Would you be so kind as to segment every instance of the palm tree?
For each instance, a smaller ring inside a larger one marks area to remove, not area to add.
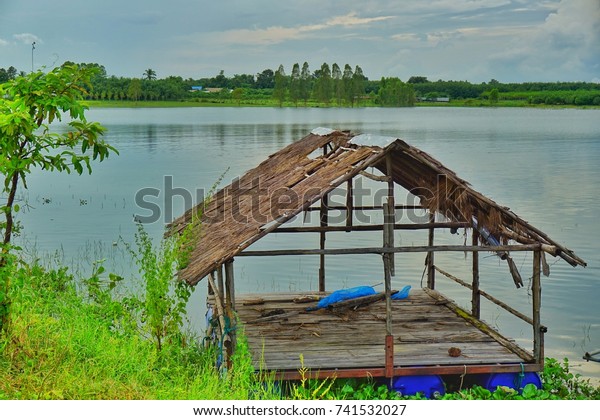
[[[150,68],[146,70],[145,70],[143,74],[145,80],[155,80],[156,78],[156,72]]]

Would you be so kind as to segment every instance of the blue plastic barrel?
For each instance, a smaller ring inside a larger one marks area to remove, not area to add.
[[[537,372],[525,372],[521,373],[493,373],[482,376],[482,383],[485,388],[492,392],[494,392],[499,386],[511,388],[521,393],[524,387],[529,384],[533,384],[538,389],[542,389],[542,384],[540,376]]]
[[[430,399],[439,397],[445,393],[445,386],[440,376],[436,375],[414,375],[412,376],[400,376],[393,379],[392,384],[392,391],[398,392],[401,396],[412,396],[420,393]]]

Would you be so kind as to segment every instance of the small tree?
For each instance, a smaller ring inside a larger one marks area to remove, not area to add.
[[[27,189],[27,175],[35,168],[48,171],[69,172],[74,171],[81,175],[86,170],[91,173],[91,160],[104,160],[111,151],[117,153],[116,149],[101,140],[104,129],[98,122],[87,122],[84,112],[87,108],[78,101],[87,93],[86,89],[90,84],[90,79],[97,69],[74,65],[65,65],[46,73],[40,71],[21,76],[0,85],[0,173],[4,179],[0,187],[6,201],[0,204],[0,214],[4,215],[4,220],[0,219],[0,232],[2,236],[0,247],[0,269],[10,261],[11,239],[16,230],[14,216],[20,209],[15,201],[19,184]],[[10,300],[8,294],[10,290],[10,277],[0,277],[0,327],[4,329],[8,319]],[[66,131],[52,132],[50,125],[53,121],[61,119],[63,113],[67,113],[71,120]]]
[[[496,105],[498,103],[499,97],[499,92],[497,88],[495,88],[491,90],[489,96],[489,100],[492,105]]]
[[[283,102],[285,101],[287,86],[287,79],[283,65],[280,65],[278,69],[275,73],[274,80],[274,85],[273,96],[277,101],[280,107],[283,106]]]

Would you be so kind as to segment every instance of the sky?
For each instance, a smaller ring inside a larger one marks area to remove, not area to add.
[[[309,62],[311,72],[321,67],[321,63],[360,66],[367,78],[397,77],[405,81],[412,76],[425,76],[432,80],[464,80],[482,82],[494,79],[504,82],[552,81],[583,81],[600,83],[600,0],[533,1],[529,0],[305,0],[299,1],[272,0],[0,0],[0,68],[14,67],[29,72],[33,68],[50,68],[66,61],[104,64],[109,76],[141,77],[145,69],[152,68],[160,79],[171,75],[194,79],[216,76],[222,69],[228,78],[236,74],[256,74],[282,65],[288,75],[294,63]]]

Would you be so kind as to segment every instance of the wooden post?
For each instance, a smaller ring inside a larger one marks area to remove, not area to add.
[[[479,262],[478,251],[473,251],[472,256],[473,261],[472,262],[472,314],[476,319],[480,319],[480,296],[479,285],[480,287],[479,278]],[[479,234],[477,229],[473,228],[472,231],[472,246],[478,246]]]
[[[426,264],[427,262],[427,287],[432,290],[436,289],[435,288],[435,280],[434,257],[434,252],[430,250],[427,254]],[[432,225],[429,230],[428,244],[430,247],[434,245],[434,231],[435,229]],[[429,223],[431,224],[435,223],[435,212],[430,212],[429,217]]]
[[[392,325],[391,281],[391,278],[394,273],[394,253],[383,253],[386,307],[386,327],[385,350],[385,373],[387,378],[392,378],[394,365],[394,341]],[[383,206],[384,212],[383,248],[392,248],[394,245],[394,229],[395,219],[394,188],[392,177],[392,165],[391,156],[388,152],[386,156],[386,170],[388,178],[388,193],[387,202]]]
[[[541,325],[541,318],[540,314],[541,306],[541,286],[540,271],[541,261],[540,248],[533,251],[533,265],[532,288],[533,314],[532,318],[533,320],[533,330],[534,350],[533,348],[534,359],[536,363],[543,363],[544,354],[543,343],[543,333]]]
[[[350,232],[353,225],[353,181],[351,177],[347,182],[347,186],[346,207],[346,225],[347,229],[346,232]]]
[[[221,306],[225,308],[225,291],[224,282],[223,265],[220,265],[217,270],[217,283],[218,291],[219,291],[218,295],[221,300]]]
[[[228,333],[231,340],[229,343],[225,342],[224,345],[226,351],[227,368],[231,368],[231,358],[236,345],[236,336],[234,328],[235,326],[235,289],[234,280],[233,259],[229,259],[225,264],[225,273],[226,307],[225,309],[226,315],[229,321],[228,331],[225,332]]]
[[[328,227],[328,195],[324,195],[321,200],[320,217],[320,227]],[[320,255],[319,280],[319,291],[323,293],[326,289],[325,276],[325,255]],[[326,234],[325,230],[320,233],[320,249],[325,249]]]

